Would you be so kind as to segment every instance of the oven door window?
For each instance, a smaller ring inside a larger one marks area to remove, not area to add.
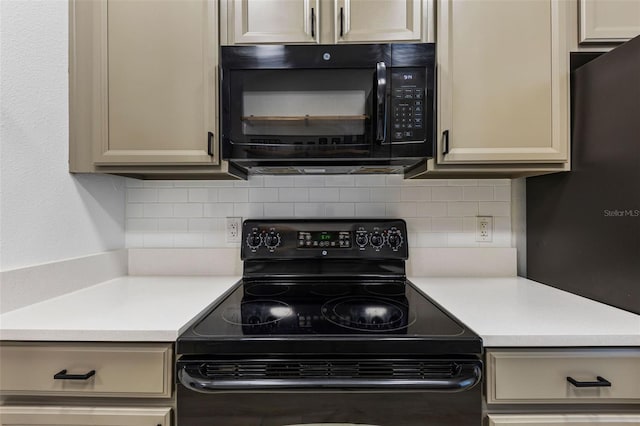
[[[287,70],[233,70],[230,77],[229,100],[224,112],[225,136],[236,146],[249,145],[253,150],[264,148],[266,152],[288,147],[304,147],[307,152],[315,152],[319,156],[332,157],[331,152],[340,151],[343,157],[346,150],[357,156],[369,156],[374,124],[374,71],[369,69],[291,69]]]

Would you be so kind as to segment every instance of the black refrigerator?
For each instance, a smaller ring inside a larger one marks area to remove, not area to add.
[[[640,36],[590,61],[572,72],[572,172],[528,178],[526,183],[527,225],[527,278],[623,309],[640,314]]]

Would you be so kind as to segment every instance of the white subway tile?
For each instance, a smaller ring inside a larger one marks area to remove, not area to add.
[[[144,205],[143,213],[144,217],[155,217],[159,218],[163,217],[165,218],[169,218],[174,216],[174,209],[172,204],[160,203],[148,203]]]
[[[126,206],[126,217],[129,218],[136,218],[143,217],[144,205],[144,204],[131,203],[127,203]]]
[[[175,181],[174,186],[177,187],[233,187],[235,180],[178,180],[180,181]]]
[[[239,217],[246,218],[260,218],[264,217],[264,208],[263,203],[250,203],[246,204],[242,203],[235,203],[234,206],[234,216]]]
[[[174,247],[203,247],[203,235],[196,233],[178,233],[174,235]]]
[[[236,180],[234,181],[233,182],[233,187],[236,188],[248,188],[249,186],[249,185],[248,181],[244,180]]]
[[[201,232],[199,233],[216,231],[217,221],[216,219],[208,218],[190,218],[188,221],[188,228],[184,231],[195,232]]]
[[[212,217],[216,218],[234,216],[234,203],[208,203],[203,205],[203,217]]]
[[[309,201],[314,202],[335,202],[339,201],[340,197],[340,189],[336,188],[309,188]]]
[[[408,218],[417,217],[417,204],[410,202],[401,202],[397,203],[386,203],[386,216],[394,218]]]
[[[126,192],[127,192],[127,202],[138,202],[142,203],[151,202],[158,202],[158,193],[156,188],[128,188]]]
[[[173,247],[173,234],[163,233],[157,234],[144,234],[144,247],[151,248],[164,248]]]
[[[484,216],[510,216],[510,202],[499,202],[479,202],[479,215]]]
[[[158,230],[161,232],[186,232],[188,229],[188,220],[180,218],[166,218],[162,219],[158,219]]]
[[[500,186],[495,186],[494,189],[494,197],[495,201],[511,201],[511,186],[507,185],[504,185]]]
[[[355,187],[382,187],[386,186],[386,175],[360,175],[355,177]]]
[[[294,187],[325,187],[325,176],[319,175],[310,175],[308,176],[294,176]]]
[[[495,186],[502,185],[510,185],[511,183],[511,179],[483,179],[479,180],[479,185]]]
[[[141,219],[136,218],[132,219],[126,219],[126,227],[127,231],[136,232],[141,232],[158,231],[158,220],[149,218],[150,219]]]
[[[174,217],[203,217],[203,204],[195,203],[185,203],[183,204],[174,204]]]
[[[325,177],[325,186],[330,187],[351,187],[355,186],[355,180],[354,176],[348,175],[330,175]]]
[[[355,216],[355,207],[354,203],[329,203],[325,205],[325,216],[330,217],[334,217],[339,218],[343,217],[346,218]]]
[[[468,216],[478,216],[478,202],[448,202],[447,205],[447,215],[451,217]]]
[[[226,244],[225,235],[221,232],[216,232],[214,233],[207,233],[203,234],[203,247],[213,247],[217,248],[229,246],[227,242]]]
[[[342,202],[366,202],[370,201],[370,192],[371,192],[369,188],[340,188],[339,191],[340,191],[339,200]]]
[[[403,175],[399,174],[391,174],[393,175],[389,175],[385,176],[386,185],[387,187],[402,186],[405,182]]]
[[[478,184],[478,180],[476,179],[450,179],[452,180],[448,180],[448,186],[477,186]]]
[[[392,187],[381,187],[379,188],[371,188],[371,192],[370,196],[372,202],[397,202],[401,201],[401,192],[398,187],[390,188]]]
[[[264,176],[264,187],[294,187],[294,176]]]
[[[278,200],[281,202],[305,202],[309,201],[309,189],[305,188],[278,188]]]
[[[278,189],[276,188],[249,188],[249,195],[248,202],[278,202],[279,198]]]
[[[477,226],[477,216],[474,216],[470,217],[464,217],[463,220],[463,232],[468,233],[473,233],[475,237],[475,235]]]
[[[309,218],[320,217],[324,217],[325,213],[325,203],[296,203],[294,206],[294,216],[297,217]]]
[[[127,230],[125,237],[125,244],[126,248],[140,248],[144,247],[144,234]]]
[[[456,232],[460,233],[463,232],[463,222],[462,218],[439,217],[432,219],[432,233],[449,233]]]
[[[407,218],[406,220],[408,231],[409,233],[416,234],[423,233],[427,233],[431,231],[431,218]]]
[[[446,187],[436,187],[432,188],[431,199],[434,201],[462,201],[462,187],[456,187],[448,186]]]
[[[446,186],[448,185],[448,181],[444,179],[434,179],[428,178],[430,179],[415,179],[405,180],[406,185],[407,184],[411,184],[412,183],[421,186],[432,186],[430,187],[439,186]]]
[[[435,202],[431,202],[421,203],[417,203],[417,217],[442,217],[447,216],[447,203],[441,202]]]
[[[402,187],[400,193],[401,191],[401,201],[426,201],[430,200],[431,196],[431,188],[419,186],[420,187]]]
[[[477,186],[475,187],[463,187],[463,200],[468,201],[493,201],[494,197],[494,186]]]
[[[355,213],[356,217],[374,217],[374,218],[386,216],[386,207],[385,203],[355,203]]]
[[[248,187],[253,188],[264,187],[264,176],[260,176],[252,175],[247,179]]]
[[[221,202],[249,202],[249,188],[237,188],[218,188],[218,200]]]
[[[215,193],[216,197],[216,200],[209,200],[209,188],[188,188],[188,202],[202,202],[217,201],[217,192]]]
[[[421,233],[417,235],[417,242],[413,245],[416,247],[447,247],[448,242],[446,233]]]
[[[475,234],[463,233],[447,233],[447,245],[450,247],[478,247],[479,243],[475,241]]]
[[[264,213],[265,217],[272,217],[276,218],[285,217],[294,217],[294,203],[264,203]]]

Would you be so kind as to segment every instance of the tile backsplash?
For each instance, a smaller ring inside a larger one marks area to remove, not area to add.
[[[258,218],[263,217],[286,217],[309,218],[336,217],[398,217],[407,220],[410,247],[511,247],[511,183],[510,179],[452,180],[405,180],[399,175],[333,175],[329,176],[253,176],[247,181],[145,181],[128,179],[126,194],[126,247],[212,247],[217,248],[236,247],[240,244],[225,242],[226,217]],[[494,233],[492,242],[476,242],[475,233],[477,215],[494,217]]]

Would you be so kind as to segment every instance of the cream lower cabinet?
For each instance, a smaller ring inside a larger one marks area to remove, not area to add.
[[[437,2],[438,122],[435,159],[426,165],[426,174],[491,173],[512,176],[567,170],[569,166],[569,45],[567,28],[571,2],[552,0],[478,1],[468,0],[441,0]]]
[[[579,39],[581,44],[598,43],[621,43],[637,36],[640,35],[640,1],[636,0],[579,0],[579,14],[580,18]]]
[[[429,35],[431,12],[428,7],[433,3],[427,0],[238,0],[221,0],[221,44],[310,44],[412,42],[428,41]]]
[[[219,159],[217,95],[218,67],[218,2],[214,0],[168,0],[159,2],[107,0],[71,0],[69,4],[70,68],[70,172],[102,172],[146,176],[187,175],[199,174],[212,176],[228,173],[227,166]]]
[[[172,382],[173,350],[171,344],[146,343],[101,343],[1,342],[0,350],[0,425],[51,425],[170,426],[174,403]]]
[[[48,426],[71,425],[86,426],[171,426],[170,408],[108,408],[58,407],[27,406],[7,407],[2,406],[0,410],[0,426],[33,426],[37,425]]]
[[[640,348],[548,349],[488,349],[486,355],[486,393],[488,412],[488,426],[510,425],[536,426],[571,425],[575,426],[598,425],[640,425]]]

